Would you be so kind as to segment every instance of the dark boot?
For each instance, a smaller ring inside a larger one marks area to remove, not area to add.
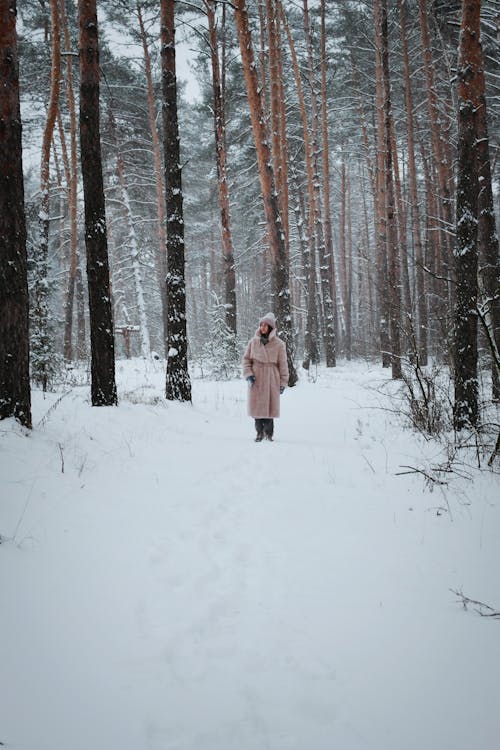
[[[264,434],[267,440],[272,441],[273,441],[274,423],[273,419],[266,419],[264,425]]]
[[[255,427],[257,435],[256,434],[255,442],[261,442],[263,439],[265,431],[265,421],[264,419],[256,418],[255,421]]]

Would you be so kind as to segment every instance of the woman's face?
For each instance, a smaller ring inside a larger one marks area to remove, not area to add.
[[[270,327],[267,323],[263,322],[261,322],[260,325],[260,333],[264,335],[268,335],[270,331]]]

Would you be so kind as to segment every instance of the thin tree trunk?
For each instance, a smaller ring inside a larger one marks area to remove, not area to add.
[[[416,302],[417,324],[417,346],[420,364],[426,366],[428,359],[428,326],[426,296],[424,272],[424,256],[421,232],[416,170],[414,126],[410,70],[406,25],[405,0],[398,0],[400,16],[402,51],[405,79],[406,126],[408,154],[408,174],[410,191],[411,213],[411,230],[415,246]]]
[[[385,187],[388,254],[388,280],[390,323],[391,349],[391,360],[392,378],[402,378],[401,351],[400,339],[401,335],[401,278],[396,226],[394,211],[394,204],[393,162],[391,129],[392,115],[388,39],[387,0],[380,0],[379,11],[379,30],[381,50],[384,99],[384,110],[385,160],[384,169]]]
[[[336,353],[338,330],[338,318],[336,294],[336,279],[330,205],[330,167],[328,133],[327,98],[327,79],[326,30],[326,4],[325,0],[321,0],[321,108],[323,164],[323,178],[325,230],[325,250],[324,261],[328,268],[328,272],[333,321],[327,321],[327,326],[332,325],[331,334],[332,346],[327,348],[327,367],[336,367]]]
[[[478,226],[479,280],[484,318],[490,333],[489,337],[491,346],[495,349],[492,358],[492,397],[494,401],[500,401],[500,374],[498,364],[500,360],[500,256],[492,187],[491,167],[485,89],[484,66],[482,62],[477,72],[479,80],[478,85],[480,89],[480,104],[478,112],[478,126],[477,149],[479,184],[478,211],[479,221]],[[483,57],[481,46],[478,53]]]
[[[99,60],[96,0],[79,0],[78,9],[80,36],[79,41],[80,63],[80,131],[81,157],[85,210],[85,241],[87,256],[87,271],[89,299],[91,349],[91,399],[93,407],[117,404],[115,376],[113,319],[111,303],[104,192],[103,185],[99,117]]]
[[[306,323],[304,333],[304,353],[302,365],[305,370],[309,370],[311,363],[315,364],[319,361],[318,338],[318,326],[316,300],[316,276],[314,242],[314,235],[311,229],[311,223],[306,220],[306,211],[303,193],[298,184],[297,176],[294,172],[294,184],[297,197],[294,209],[301,250],[303,272],[304,276],[304,293],[306,313]],[[308,227],[307,233],[304,227]]]
[[[288,166],[289,158],[286,113],[287,109],[284,82],[283,57],[281,22],[279,13],[276,20],[278,43],[278,48],[277,52],[278,60],[279,92],[279,119],[281,131],[280,135],[281,145],[281,182],[280,186],[281,194],[281,214],[284,230],[286,249],[289,260],[290,246],[289,205]]]
[[[434,65],[432,57],[431,42],[428,19],[427,0],[419,0],[419,14],[422,42],[424,67],[431,139],[434,162],[437,170],[440,200],[440,220],[438,224],[439,240],[436,245],[439,250],[439,256],[437,272],[443,279],[447,276],[451,254],[450,233],[453,223],[449,179],[449,172],[446,167],[446,161],[444,149],[441,137],[442,124],[434,78]],[[443,303],[450,299],[450,291],[445,280],[439,280],[438,289]],[[443,314],[443,305],[441,305],[439,314]]]
[[[73,318],[78,252],[77,196],[77,120],[74,89],[73,72],[73,59],[71,53],[71,45],[65,0],[60,0],[61,21],[63,33],[66,65],[66,94],[70,124],[69,197],[70,240],[69,269],[66,298],[64,310],[65,317],[64,336],[64,357],[66,361],[71,361],[73,354],[72,340],[73,336]]]
[[[40,188],[39,236],[37,245],[34,249],[34,292],[32,322],[32,353],[33,375],[44,391],[47,389],[53,365],[54,349],[49,320],[48,254],[50,213],[50,157],[54,130],[59,103],[61,68],[60,30],[58,0],[50,0],[52,57],[51,64],[51,80],[49,102],[42,142],[41,155]]]
[[[314,57],[309,18],[308,0],[303,0],[304,16],[304,26],[308,56],[308,77],[311,96],[311,160],[313,167],[314,215],[314,229],[319,259],[319,268],[322,296],[324,325],[322,329],[326,355],[327,366],[333,366],[335,359],[335,318],[333,306],[331,287],[331,269],[330,260],[326,248],[322,214],[322,205],[318,164],[319,112],[315,76],[314,72],[316,67]]]
[[[86,328],[85,313],[85,294],[80,256],[78,256],[76,274],[76,291],[77,313],[77,358],[81,361],[87,360]]]
[[[408,258],[407,233],[407,221],[400,177],[398,151],[395,131],[394,120],[391,112],[391,120],[390,124],[391,132],[391,146],[393,161],[394,187],[396,207],[396,226],[397,244],[399,248],[399,261],[401,272],[401,320],[404,316],[411,319],[413,305],[410,284]]]
[[[148,109],[149,123],[153,147],[153,151],[155,175],[158,244],[155,256],[157,276],[162,308],[163,338],[165,357],[168,351],[167,342],[168,319],[166,278],[167,272],[166,247],[165,204],[164,187],[163,182],[160,145],[156,123],[155,101],[150,57],[141,6],[138,2],[136,8],[143,51],[148,100]]]
[[[341,183],[340,187],[341,195],[340,222],[339,221],[340,244],[341,270],[341,275],[342,297],[344,302],[345,318],[345,338],[344,342],[345,354],[347,360],[351,360],[351,321],[350,298],[348,287],[348,265],[347,254],[346,231],[346,170],[345,161],[343,157],[341,168]]]
[[[117,138],[115,121],[111,102],[109,108],[109,120],[111,137],[117,161],[117,172],[125,215],[125,222],[127,227],[128,241],[137,305],[139,324],[139,331],[141,346],[141,357],[146,360],[150,358],[151,351],[144,291],[144,284],[140,266],[139,247],[130,203],[129,192],[125,173],[123,160]]]
[[[186,303],[183,202],[180,150],[177,110],[177,90],[175,52],[175,29],[174,10],[175,0],[161,0],[161,42],[164,148],[167,228],[167,292],[168,310],[166,396],[167,400],[191,401],[191,384],[188,370],[187,351]]]
[[[379,0],[374,0],[375,43],[376,89],[376,128],[377,140],[376,199],[375,203],[377,220],[376,239],[376,254],[378,303],[379,313],[379,329],[382,364],[384,368],[389,367],[391,363],[391,344],[389,332],[390,318],[390,311],[388,281],[388,269],[387,248],[388,244],[387,231],[387,205],[386,191],[387,187],[385,174],[386,166],[386,158],[384,90],[384,81],[379,14]]]
[[[245,0],[236,0],[235,7],[236,22],[253,132],[259,170],[259,174],[270,250],[277,316],[281,329],[281,334],[286,345],[289,370],[289,386],[296,385],[297,377],[294,362],[293,328],[290,302],[289,271],[283,228],[276,194],[270,149],[266,134],[264,117],[258,84],[251,37]]]
[[[224,300],[226,326],[233,340],[234,349],[237,330],[237,307],[235,265],[231,226],[229,192],[227,168],[227,152],[224,102],[225,98],[224,91],[222,87],[221,64],[219,57],[219,46],[215,18],[216,0],[206,0],[211,56],[213,96],[214,106],[214,126],[219,200],[221,223],[222,251],[225,295]]]
[[[480,2],[476,0],[462,0],[462,16],[458,68],[458,93],[459,99],[458,122],[456,235],[455,264],[456,286],[454,345],[455,396],[454,407],[454,426],[458,430],[470,425],[477,425],[479,414],[477,368],[478,360],[477,340],[478,256],[477,240],[478,236],[478,210],[479,176],[477,147],[478,125],[478,114],[481,104],[481,85],[479,72],[482,62],[480,42]]]
[[[0,419],[14,417],[26,427],[31,428],[31,401],[29,371],[28,291],[27,274],[26,234],[22,156],[22,132],[19,93],[19,73],[16,28],[16,0],[0,0],[0,110]]]

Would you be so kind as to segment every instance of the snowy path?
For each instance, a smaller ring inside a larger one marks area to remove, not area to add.
[[[162,373],[147,373],[148,388],[139,388],[145,374],[121,366],[122,398],[119,409],[89,409],[84,388],[67,395],[28,440],[15,428],[0,438],[0,464],[6,496],[0,507],[0,535],[16,539],[0,545],[1,663],[0,741],[17,750],[148,750],[464,750],[493,747],[500,733],[497,678],[500,665],[500,624],[461,610],[448,588],[459,588],[479,599],[500,605],[499,568],[500,500],[497,477],[453,485],[446,497],[426,491],[418,477],[394,475],[403,463],[416,464],[425,446],[393,423],[365,384],[383,375],[364,366],[341,367],[284,394],[274,443],[254,444],[252,422],[245,415],[245,384],[194,381],[194,406],[152,403],[162,387]],[[48,411],[48,403],[34,402],[38,420]],[[448,502],[451,513],[435,510]]]

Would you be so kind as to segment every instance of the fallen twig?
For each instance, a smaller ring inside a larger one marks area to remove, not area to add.
[[[417,473],[422,475],[429,481],[439,485],[447,486],[448,482],[437,478],[428,473],[422,469],[415,467],[405,465],[401,465],[401,468],[408,469],[408,471],[396,472],[396,475],[404,475],[408,474]],[[439,471],[444,471],[443,469],[439,469]]]
[[[496,619],[500,619],[500,611],[496,610],[489,605],[479,601],[470,598],[463,594],[463,592],[452,589],[449,590],[456,595],[461,602],[465,610],[468,610],[468,605],[475,605],[474,607],[475,611],[483,617],[490,617]]]

